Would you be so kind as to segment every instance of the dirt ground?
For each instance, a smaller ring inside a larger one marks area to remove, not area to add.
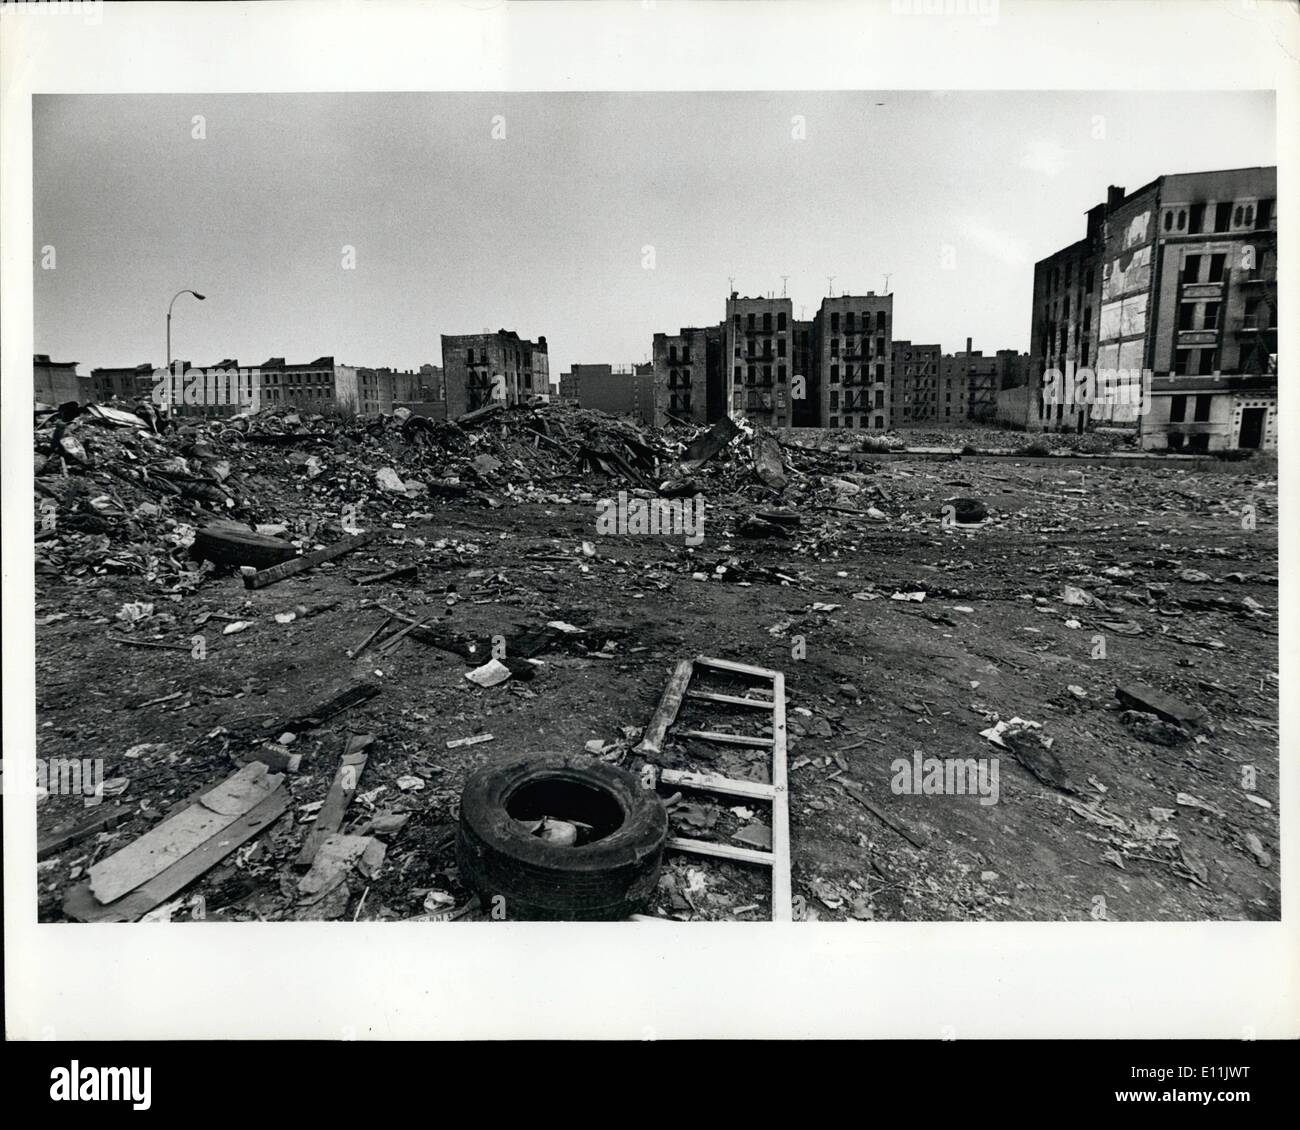
[[[369,678],[380,694],[300,735],[280,752],[301,755],[286,814],[162,908],[174,920],[482,918],[459,881],[453,847],[459,789],[476,766],[527,751],[579,751],[598,741],[618,765],[640,767],[629,747],[649,719],[676,660],[704,654],[783,670],[788,694],[792,873],[798,918],[828,920],[1226,920],[1279,918],[1276,470],[1263,459],[1191,470],[1160,463],[1108,468],[1068,461],[878,459],[858,455],[834,510],[791,505],[802,521],[787,539],[737,537],[738,524],[764,502],[761,490],[705,495],[705,539],[692,549],[679,536],[595,536],[593,501],[620,485],[591,474],[561,502],[436,500],[421,519],[374,501],[360,517],[381,539],[357,553],[254,592],[228,571],[191,592],[164,594],[139,574],[37,576],[37,757],[102,757],[125,820],[38,863],[39,919],[64,920],[63,898],[89,869],[279,736],[279,722],[341,684]],[[298,906],[294,858],[331,783],[348,733],[375,735],[343,831],[373,831],[377,817],[407,816],[374,878],[355,876],[323,905]],[[348,654],[387,619],[382,605],[469,637],[513,636],[558,620],[580,628],[535,656],[534,676],[480,689],[464,677],[475,664],[409,636],[388,653]],[[769,918],[768,876],[754,868],[669,852],[650,913],[686,920]],[[892,790],[897,759],[998,758],[997,803],[969,795],[907,795]],[[1013,716],[1039,723],[1075,793],[1046,784],[979,732]],[[673,810],[674,833],[723,840],[767,815],[761,803],[728,805],[689,795]],[[1204,708],[1205,725],[1192,732],[1124,713],[1114,691],[1135,682]],[[668,743],[661,763],[765,779],[767,759],[693,741]],[[86,817],[82,798],[50,794],[37,805],[41,836]],[[937,509],[953,495],[985,499],[991,518],[979,527],[945,527]],[[416,579],[357,586],[356,577],[415,563]],[[117,617],[128,602],[153,602],[153,614],[132,625]],[[447,742],[485,733],[492,740],[448,749]],[[713,729],[742,721],[710,711]],[[192,658],[194,636],[204,636],[205,658]]]

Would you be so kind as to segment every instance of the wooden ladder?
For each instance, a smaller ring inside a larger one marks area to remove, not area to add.
[[[673,769],[659,769],[661,783],[719,795],[771,802],[771,852],[681,837],[668,838],[667,849],[767,867],[772,871],[772,921],[792,920],[784,674],[778,671],[704,656],[678,661],[636,752],[648,757],[657,756],[685,698],[770,712],[772,736],[767,738],[700,730],[684,730],[674,736],[755,748],[771,749],[770,784]],[[689,687],[698,667],[771,682],[772,698],[753,698],[710,692]]]

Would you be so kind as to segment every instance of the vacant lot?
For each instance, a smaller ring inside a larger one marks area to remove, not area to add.
[[[1268,464],[1094,466],[1080,461],[844,457],[786,449],[789,484],[781,494],[756,480],[741,450],[698,472],[705,508],[704,538],[597,534],[595,500],[631,486],[593,471],[511,486],[512,464],[481,466],[483,497],[386,497],[360,472],[364,443],[315,476],[282,451],[242,470],[252,521],[294,523],[349,499],[377,541],[351,555],[253,592],[231,571],[177,581],[167,569],[114,568],[75,552],[96,528],[37,544],[37,757],[101,758],[122,822],[54,851],[38,865],[40,919],[62,920],[64,898],[94,863],[154,826],[174,807],[256,757],[297,758],[288,811],[162,909],[175,919],[405,918],[474,910],[456,872],[453,844],[459,789],[475,766],[524,751],[594,749],[625,768],[675,660],[703,653],[784,670],[789,701],[793,886],[803,916],[824,919],[1142,920],[1278,918],[1276,477]],[[354,874],[335,897],[305,908],[297,898],[294,858],[329,787],[348,733],[375,736],[343,829],[382,835],[388,854],[376,875]],[[766,874],[670,853],[651,912],[686,919],[765,919],[771,912]],[[896,760],[997,758],[996,804],[971,795],[906,795],[895,790]],[[488,641],[496,635],[535,654],[509,681],[484,689],[464,678],[477,664],[429,640]],[[672,809],[676,833],[725,840],[767,813],[687,795]],[[1051,784],[979,732],[1014,717],[1038,723],[1061,777]],[[373,681],[381,693],[278,746],[282,723],[341,685]],[[661,762],[763,779],[764,761],[693,740],[667,745]],[[1115,691],[1137,682],[1204,711],[1200,726],[1179,728],[1122,708]],[[77,797],[50,794],[38,803],[42,837],[93,814]],[[738,535],[754,511],[776,506],[800,518],[784,537]],[[425,630],[349,657],[392,614],[426,621]],[[956,496],[983,500],[990,515],[979,527],[946,526],[941,507]],[[412,564],[415,576],[358,586],[357,579]],[[79,512],[57,488],[61,517]],[[712,711],[711,728],[742,723]],[[580,632],[545,630],[559,620]]]

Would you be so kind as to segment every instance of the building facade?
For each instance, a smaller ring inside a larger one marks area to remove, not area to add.
[[[1274,447],[1276,440],[1277,298],[1276,168],[1257,167],[1162,176],[1132,193],[1111,185],[1105,202],[1089,210],[1085,239],[1036,264],[1031,342],[1031,382],[1039,391],[1038,420],[1043,427],[1081,431],[1094,425],[1134,428],[1144,449],[1197,451]],[[1063,390],[1051,380],[1058,373],[1066,382]]]
[[[90,379],[92,400],[103,403],[116,400],[132,402],[138,399],[151,397],[155,384],[155,366],[151,363],[143,363],[135,366],[119,367],[104,367],[92,369]],[[189,368],[189,363],[182,363],[183,370]]]
[[[790,298],[744,298],[734,292],[727,298],[723,349],[726,396],[729,414],[745,417],[757,426],[788,427],[792,422],[790,378],[793,360],[792,339],[793,328],[792,305]]]
[[[814,320],[814,353],[819,372],[820,427],[864,428],[883,431],[890,426],[891,400],[893,296],[870,292],[862,296],[845,295],[824,298]]]
[[[702,424],[718,419],[725,411],[726,398],[722,385],[722,326],[698,328],[682,328],[677,335],[655,334],[652,342],[651,383],[654,399],[652,422],[661,426],[670,422]]]
[[[891,427],[898,428],[933,425],[936,421],[936,410],[938,405],[942,347],[937,344],[921,344],[903,340],[893,342],[893,361],[890,384]]]
[[[442,366],[448,417],[452,418],[485,406],[495,398],[509,406],[526,403],[530,397],[550,394],[549,362],[546,338],[542,335],[535,341],[522,338],[515,332],[501,329],[494,333],[459,335],[442,335]]]
[[[54,362],[46,354],[34,354],[34,398],[36,402],[53,406],[70,401],[83,401],[90,398],[91,383],[87,378],[79,377],[76,371],[77,362]]]

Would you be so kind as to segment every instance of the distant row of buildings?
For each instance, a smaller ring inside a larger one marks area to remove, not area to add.
[[[391,413],[396,406],[407,406],[423,415],[444,416],[446,412],[442,368],[427,364],[416,370],[358,367],[338,363],[329,355],[304,363],[291,363],[277,356],[249,367],[230,357],[200,369],[204,374],[256,371],[257,378],[241,387],[248,397],[239,403],[204,395],[193,404],[178,396],[172,407],[182,415],[223,416],[239,411],[291,406],[314,411],[343,408],[366,414]],[[34,356],[35,401],[53,405],[72,400],[97,403],[153,400],[164,370],[147,362],[133,366],[94,368],[87,377],[77,373],[77,362],[54,362],[45,354]],[[173,371],[179,375],[174,387],[184,384],[184,375],[195,370],[189,361],[173,362]]]
[[[794,319],[791,298],[729,296],[721,323],[653,335],[650,363],[631,366],[577,365],[560,377],[560,400],[633,416],[647,423],[710,423],[725,414],[743,415],[755,423],[775,427],[850,428],[876,430],[993,420],[999,390],[1026,380],[1028,356],[1009,349],[986,356],[967,339],[965,350],[944,355],[940,346],[893,339],[893,294],[865,293],[824,298],[812,320]]]
[[[276,356],[260,364],[256,408],[290,404],[306,408],[348,405],[362,413],[390,412],[399,405],[433,416],[455,417],[497,400],[510,405],[546,399],[624,414],[651,424],[706,424],[731,414],[764,426],[881,430],[994,422],[1022,429],[1084,431],[1097,425],[1134,430],[1146,448],[1195,451],[1275,447],[1277,420],[1276,168],[1268,167],[1161,176],[1132,193],[1111,185],[1105,201],[1088,210],[1084,237],[1035,264],[1030,353],[1004,349],[987,355],[971,347],[945,355],[939,345],[893,339],[894,294],[826,296],[811,320],[795,319],[790,297],[729,295],[721,322],[653,335],[650,361],[638,364],[575,364],[552,386],[546,337],[529,340],[510,330],[441,337],[443,365],[403,371],[340,365],[329,355],[301,365]],[[93,370],[89,378],[77,376],[75,364],[35,358],[37,400],[131,400],[150,395],[156,382],[152,365]],[[1080,385],[1084,395],[1060,395],[1063,384],[1082,374],[1111,373],[1111,384]],[[231,409],[186,406],[184,410],[218,414]],[[236,369],[240,363],[226,358],[215,368]]]

